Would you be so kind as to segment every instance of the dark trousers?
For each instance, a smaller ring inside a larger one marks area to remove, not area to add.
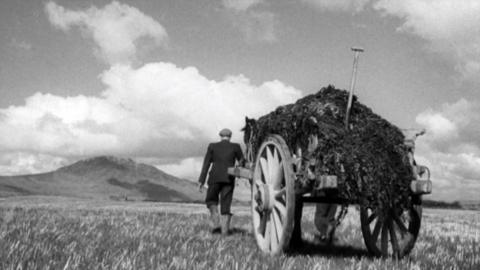
[[[218,205],[220,200],[220,211],[221,215],[232,215],[230,210],[233,196],[234,184],[226,183],[215,183],[210,185],[209,185],[207,190],[206,197],[205,201],[208,208],[213,205]]]

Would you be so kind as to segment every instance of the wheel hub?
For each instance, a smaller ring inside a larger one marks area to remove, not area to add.
[[[273,186],[268,184],[263,184],[258,187],[258,189],[256,197],[258,205],[262,211],[270,211],[273,209],[274,201],[275,201],[274,194]]]

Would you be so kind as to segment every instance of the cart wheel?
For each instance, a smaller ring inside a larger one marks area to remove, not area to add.
[[[257,155],[253,174],[252,195],[252,209],[253,229],[257,244],[263,252],[273,254],[278,254],[287,249],[291,238],[294,222],[295,203],[294,180],[290,152],[284,140],[279,135],[271,135],[264,141],[260,147]]]
[[[396,258],[400,258],[408,254],[413,248],[419,232],[421,222],[422,210],[421,205],[413,205],[408,209],[401,210],[399,209],[395,210],[391,208],[380,214],[373,211],[369,208],[361,207],[360,212],[362,234],[367,248],[373,255],[386,257],[391,256]]]

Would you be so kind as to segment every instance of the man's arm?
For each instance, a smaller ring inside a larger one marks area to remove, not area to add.
[[[210,165],[212,161],[212,150],[211,145],[210,143],[207,149],[207,153],[205,155],[203,163],[202,170],[199,177],[199,180],[198,180],[201,185],[204,185],[206,180],[206,176],[210,167]]]
[[[244,157],[243,152],[239,144],[237,144],[237,148],[235,152],[235,157],[238,162],[238,163],[240,166],[244,166],[245,161]]]

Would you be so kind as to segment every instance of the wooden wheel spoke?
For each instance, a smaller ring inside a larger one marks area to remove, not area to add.
[[[280,187],[284,186],[284,178],[283,165],[281,164],[280,163],[276,169],[275,177],[276,177],[273,184],[275,188],[282,188]]]
[[[268,219],[269,215],[265,215],[265,231],[264,235],[265,237],[265,241],[267,245],[267,249],[270,249],[271,247],[271,222],[268,222]]]
[[[274,148],[273,155],[273,157],[276,163],[280,164],[281,162],[279,154],[277,148]]]
[[[371,224],[373,221],[374,220],[377,218],[377,214],[375,212],[371,212],[373,213],[368,217],[368,224]]]
[[[275,219],[275,215],[274,212],[272,212],[270,213],[271,217],[270,216],[271,224],[270,223],[271,230],[271,236],[272,250],[276,250],[278,249],[278,245],[280,241],[279,231],[280,233],[281,231],[281,226],[277,225],[277,223]]]
[[[264,183],[261,179],[260,179],[256,179],[255,184],[259,187],[265,184]]]
[[[409,232],[402,220],[397,215],[393,215],[393,218],[395,222],[399,228],[402,234],[402,235]]]
[[[376,242],[379,236],[380,230],[381,229],[383,224],[382,220],[378,220],[375,226],[372,234],[372,238],[373,242]]]
[[[268,164],[267,165],[267,160],[265,158],[261,157],[260,160],[261,171],[264,178],[264,182],[267,183],[271,182],[270,181],[269,176],[270,178]]]
[[[260,219],[259,226],[258,230],[261,235],[266,238],[266,233],[267,219],[267,215],[263,214],[265,215],[261,215]]]
[[[389,224],[390,238],[392,245],[392,247],[393,255],[398,258],[400,254],[400,250],[397,237],[396,234],[393,222],[390,219]]]
[[[281,203],[282,202],[276,201],[274,203],[274,207],[279,213],[279,215],[283,222],[283,219],[284,221],[287,214],[287,211],[286,206]]]
[[[283,188],[279,190],[274,190],[275,193],[274,194],[275,199],[280,200],[278,199],[283,199],[283,197],[286,193],[286,188]]]
[[[266,145],[268,146],[264,148],[266,149],[264,150],[267,163],[267,165],[269,169],[269,177],[270,175],[270,168],[272,168],[273,162],[272,146],[270,145]]]
[[[265,149],[266,153],[266,155],[268,170],[268,182],[269,184],[273,184],[275,181],[275,175],[276,167],[278,167],[278,164],[275,164],[275,162],[273,158],[272,149],[273,147],[273,151],[275,151],[274,147],[268,146]]]
[[[254,211],[252,211],[252,214],[253,224],[256,224],[256,226],[260,223],[261,217],[261,212],[259,210],[258,205],[254,207]],[[258,229],[258,228],[259,227],[255,228]]]
[[[276,230],[279,243],[282,236],[283,232],[283,225],[281,219],[279,217],[278,213],[276,211],[272,211],[272,215]]]
[[[381,242],[381,250],[384,255],[388,255],[388,224],[389,223],[385,222],[382,229]]]
[[[276,147],[272,146],[270,147],[266,147],[267,164],[268,168],[268,183],[273,185],[275,187],[279,187],[281,184],[282,171],[283,171],[282,165],[279,160]]]
[[[273,156],[274,164],[278,164],[277,165],[274,169],[272,169],[273,173],[273,177],[272,175],[274,181],[273,183],[275,188],[279,188],[284,184],[283,166],[278,154],[278,151],[275,147]]]
[[[279,209],[278,211],[278,208],[275,208],[275,206],[272,212],[276,214],[275,215],[278,221],[279,219],[280,223],[280,224],[284,224],[283,223],[285,220],[285,216],[282,216],[282,212],[281,214]]]

